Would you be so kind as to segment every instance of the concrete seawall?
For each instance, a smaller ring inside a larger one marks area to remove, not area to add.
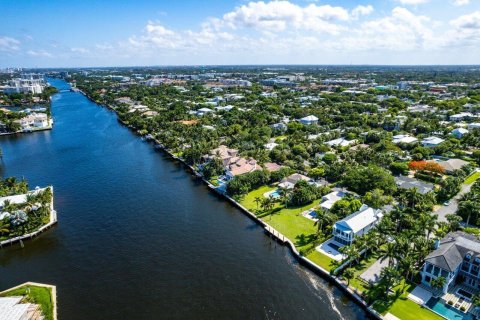
[[[305,266],[318,275],[335,285],[340,289],[362,308],[366,312],[368,316],[374,319],[384,319],[381,315],[370,307],[367,302],[363,300],[361,296],[342,282],[340,278],[331,274],[326,270],[300,254],[293,243],[286,237],[270,225],[259,218],[228,195],[217,190],[215,186],[205,179],[201,178],[202,181],[216,194],[222,198],[225,199],[239,209],[251,219],[263,227],[266,233],[267,233],[280,243],[289,247],[294,257],[304,266]],[[172,159],[177,161],[184,166],[187,167],[191,174],[197,177],[202,176],[193,167],[188,164],[180,157],[176,156],[169,150],[162,145],[160,141],[154,139],[153,142],[160,146],[158,149],[162,151]],[[80,90],[79,91],[91,101],[114,112],[116,111],[110,106],[101,104],[90,98],[87,94]],[[132,126],[127,126],[130,129],[136,134],[139,135],[137,129]],[[119,122],[126,126],[126,123],[117,116]]]
[[[4,246],[8,245],[12,245],[18,242],[25,240],[31,239],[39,235],[53,226],[58,222],[57,217],[57,213],[54,209],[54,207],[53,202],[54,204],[53,186],[50,186],[52,193],[52,197],[50,205],[50,220],[48,224],[41,226],[38,230],[31,233],[13,238],[6,240],[0,242],[0,249]]]

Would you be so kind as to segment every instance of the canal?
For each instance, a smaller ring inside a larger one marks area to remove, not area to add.
[[[201,183],[195,180],[179,165],[171,161],[117,122],[115,114],[93,103],[79,93],[63,91],[52,97],[53,130],[20,135],[0,137],[0,146],[4,154],[0,167],[0,175],[27,178],[31,187],[53,185],[59,224],[36,239],[25,242],[24,249],[18,245],[0,250],[0,291],[28,280],[57,285],[59,320],[80,319],[362,319],[366,317],[361,309],[342,295],[340,291],[298,264],[286,248],[270,240],[260,227],[227,202],[214,195]],[[61,80],[49,79],[50,83],[60,89],[69,89],[68,84]]]

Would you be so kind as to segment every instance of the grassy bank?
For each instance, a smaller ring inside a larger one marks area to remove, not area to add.
[[[26,285],[19,288],[14,289],[10,291],[0,294],[0,296],[4,297],[15,296],[24,296],[22,302],[26,302],[35,304],[39,305],[46,320],[53,320],[54,308],[53,303],[52,290],[49,288],[37,286],[30,285]]]

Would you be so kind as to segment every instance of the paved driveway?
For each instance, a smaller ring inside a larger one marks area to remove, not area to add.
[[[434,212],[434,213],[438,215],[438,221],[442,221],[447,222],[446,215],[449,214],[454,214],[457,212],[458,206],[458,199],[459,199],[465,194],[469,192],[472,186],[472,184],[467,185],[463,184],[460,191],[455,197],[450,200],[450,204],[447,206],[442,206]]]

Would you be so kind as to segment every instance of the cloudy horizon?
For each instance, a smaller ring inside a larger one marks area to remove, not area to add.
[[[283,64],[300,65],[308,64],[329,65],[453,65],[478,64],[480,55],[480,0],[404,0],[374,1],[211,1],[200,2],[189,0],[181,4],[162,1],[143,1],[120,3],[105,1],[99,4],[92,1],[72,4],[55,1],[44,4],[32,1],[18,2],[7,0],[2,4],[3,17],[0,23],[0,67],[89,67],[171,65],[275,65]]]

